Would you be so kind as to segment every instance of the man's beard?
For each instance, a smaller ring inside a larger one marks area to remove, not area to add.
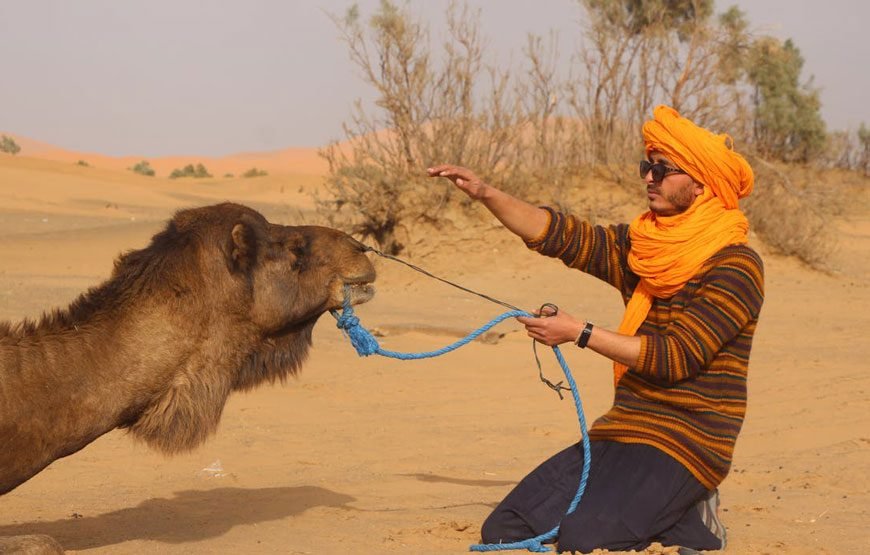
[[[657,188],[650,191],[659,195],[673,207],[673,214],[669,215],[676,215],[685,212],[692,204],[696,198],[691,189],[681,189],[665,195],[662,190]]]

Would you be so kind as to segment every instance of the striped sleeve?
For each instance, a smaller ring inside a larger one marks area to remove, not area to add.
[[[699,282],[698,287],[686,305],[667,326],[664,330],[653,333],[641,333],[641,350],[637,365],[631,370],[647,379],[662,383],[673,384],[696,376],[703,369],[708,368],[714,356],[735,339],[748,323],[757,319],[763,300],[763,268],[760,258],[749,248],[727,250],[728,255],[714,256],[710,262],[712,267]]]
[[[594,276],[612,285],[621,291],[625,288],[625,273],[627,254],[630,248],[628,230],[628,225],[594,226],[573,216],[564,214],[547,207],[542,207],[549,213],[549,224],[546,230],[541,236],[525,243],[529,248],[549,257],[560,259],[566,265]]]

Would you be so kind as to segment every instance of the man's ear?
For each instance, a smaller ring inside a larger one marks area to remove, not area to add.
[[[695,197],[701,196],[703,194],[704,190],[704,184],[696,181],[694,181],[694,187],[693,191],[695,195]]]
[[[247,272],[256,263],[257,249],[256,232],[249,226],[243,223],[237,223],[233,228],[231,234],[231,241],[228,264],[229,264],[231,271],[238,271]]]

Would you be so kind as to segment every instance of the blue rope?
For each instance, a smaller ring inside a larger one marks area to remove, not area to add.
[[[401,353],[382,349],[373,335],[361,326],[350,305],[346,300],[341,313],[335,310],[330,311],[337,320],[337,327],[345,333],[360,356],[367,356],[375,354],[402,360],[412,360],[436,357],[456,349],[467,344],[494,326],[506,319],[519,316],[532,317],[535,316],[523,310],[512,310],[498,316],[486,324],[455,343],[434,351],[418,353]],[[553,351],[564,373],[574,399],[582,435],[584,459],[579,487],[569,506],[566,516],[572,514],[576,509],[585,490],[591,464],[590,447],[584,413],[578,389],[568,366],[559,348],[554,346]],[[557,524],[553,529],[535,537],[516,542],[492,544],[475,544],[470,546],[470,550],[478,552],[523,549],[533,552],[547,552],[553,550],[543,542],[553,541],[558,535],[561,526]]]

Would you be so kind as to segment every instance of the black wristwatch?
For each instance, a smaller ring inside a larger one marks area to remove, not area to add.
[[[574,343],[577,347],[582,348],[586,348],[593,329],[593,323],[588,321],[587,321],[584,328],[578,336]]]

